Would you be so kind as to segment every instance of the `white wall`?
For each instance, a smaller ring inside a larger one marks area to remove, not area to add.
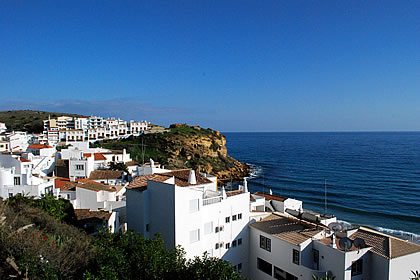
[[[411,279],[409,278],[414,276],[411,272],[412,271],[419,271],[420,273],[420,252],[416,253],[391,259],[390,262],[390,271],[389,276],[390,274],[389,280]]]

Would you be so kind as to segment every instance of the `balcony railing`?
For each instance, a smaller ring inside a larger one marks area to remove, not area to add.
[[[222,201],[222,197],[220,196],[211,198],[205,199],[203,199],[203,206],[209,205],[221,202]]]

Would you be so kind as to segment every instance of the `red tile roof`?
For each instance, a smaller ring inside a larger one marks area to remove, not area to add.
[[[23,162],[31,162],[31,161],[22,157],[20,157],[20,161]]]
[[[101,153],[94,153],[94,160],[106,160],[106,157]]]
[[[42,144],[35,144],[31,145],[27,148],[32,149],[42,149],[47,148],[51,148],[53,147],[48,145]]]
[[[147,181],[152,181],[163,182],[173,177],[175,178],[175,185],[182,187],[191,186],[195,186],[188,183],[190,169],[183,169],[181,170],[175,170],[170,172],[162,173],[158,173],[150,175],[145,175],[137,177],[126,187],[130,189],[134,189],[142,191],[147,189]],[[213,182],[211,181],[199,173],[196,173],[196,185],[211,183]]]
[[[123,171],[111,170],[95,170],[90,173],[90,175],[89,179],[93,180],[110,179],[118,179],[122,177],[123,175]]]
[[[75,183],[69,180],[71,179],[65,178],[55,178],[55,188],[61,188],[59,189],[63,188],[64,185],[68,183]]]
[[[283,202],[287,199],[286,198],[278,196],[267,194],[266,194],[262,192],[256,192],[255,195],[264,197],[267,200],[274,200],[278,201]]]
[[[235,191],[230,191],[226,192],[226,196],[229,197],[241,194],[244,192],[241,190],[233,190]]]

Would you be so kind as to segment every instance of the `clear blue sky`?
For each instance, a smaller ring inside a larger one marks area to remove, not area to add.
[[[120,117],[124,119],[144,119],[164,125],[176,122],[185,122],[224,131],[342,131],[365,130],[420,130],[420,1],[312,1],[308,0],[226,1],[195,0],[187,1],[32,1],[6,0],[0,2],[0,110],[15,109],[34,109]]]

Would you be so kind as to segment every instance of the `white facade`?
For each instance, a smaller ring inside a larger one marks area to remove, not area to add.
[[[19,195],[27,195],[37,197],[47,194],[52,194],[54,191],[54,182],[52,178],[33,175],[33,162],[22,161],[9,155],[0,155],[0,197],[5,199],[11,196]]]
[[[333,234],[328,227],[319,222],[315,223],[302,219],[298,219],[284,214],[276,213],[250,226],[249,279],[294,279],[311,280],[315,276],[325,276],[327,272],[337,280],[374,280],[378,279],[391,280],[409,279],[412,270],[416,270],[420,259],[420,246],[363,227],[340,231]],[[341,243],[345,238],[351,243],[349,248],[343,248]],[[364,246],[356,247],[355,239],[363,240]]]
[[[1,123],[0,121],[0,134],[1,134],[7,131],[7,127],[6,127],[5,123]]]
[[[177,177],[180,171],[151,175],[152,176],[159,176],[159,181],[152,179],[147,182],[147,189],[141,188],[127,188],[127,216],[128,228],[134,229],[147,237],[151,237],[158,232],[162,234],[165,244],[169,249],[179,244],[185,249],[187,259],[196,256],[202,256],[205,251],[211,256],[219,257],[229,261],[234,265],[239,265],[246,274],[246,268],[248,244],[248,236],[247,225],[249,221],[249,193],[240,191],[228,192],[218,192],[216,183],[209,180],[200,178],[206,183],[198,184],[185,183],[180,186],[176,183],[182,179]],[[140,175],[137,180],[143,179]],[[185,179],[185,174],[181,177]]]

